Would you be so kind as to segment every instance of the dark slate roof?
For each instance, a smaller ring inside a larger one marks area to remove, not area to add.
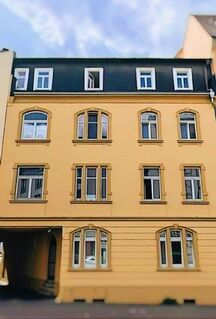
[[[216,37],[216,15],[194,15],[194,16],[204,28],[209,34],[212,37]]]
[[[91,94],[122,93],[148,94],[152,91],[138,91],[136,83],[136,67],[154,67],[156,76],[156,90],[152,92],[160,93],[175,92],[173,80],[173,68],[192,68],[193,80],[193,92],[207,92],[207,84],[211,78],[210,65],[210,60],[202,59],[176,59],[144,58],[14,58],[13,73],[15,68],[29,68],[29,79],[26,94],[33,93],[33,77],[35,68],[53,68],[53,81],[52,92],[46,91],[50,94],[55,93],[59,94],[64,93],[77,94]],[[94,91],[92,92],[84,91],[84,69],[87,67],[102,67],[104,71],[103,81],[104,85],[103,91]],[[13,95],[15,91],[15,81],[13,81],[12,90]],[[25,94],[25,91],[17,91],[16,93],[20,92]],[[47,93],[44,90],[41,94]],[[41,93],[37,89],[37,94]]]

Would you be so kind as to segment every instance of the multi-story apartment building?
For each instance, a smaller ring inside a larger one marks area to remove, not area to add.
[[[60,303],[83,299],[89,302],[103,298],[106,302],[159,303],[166,298],[174,298],[179,302],[194,301],[200,304],[215,303],[214,293],[216,285],[216,165],[215,161],[216,147],[216,127],[214,109],[209,96],[209,85],[212,77],[209,59],[107,59],[15,58],[13,67],[14,79],[8,105],[3,157],[1,167],[0,200],[0,242],[4,243],[6,267],[10,285],[19,285],[30,289],[53,291]]]

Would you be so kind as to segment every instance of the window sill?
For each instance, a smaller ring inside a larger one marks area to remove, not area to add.
[[[68,271],[71,272],[110,272],[112,271],[111,268],[91,268],[93,269],[89,268],[69,268]]]
[[[14,141],[18,144],[47,144],[51,142],[51,140],[49,139],[17,139]]]
[[[159,144],[163,143],[163,140],[161,139],[139,139],[138,142],[140,144]]]
[[[186,201],[186,200],[181,202],[183,203],[181,204],[186,205],[208,205],[209,203],[209,201],[188,201],[190,200]]]
[[[25,203],[24,204],[28,203],[33,204],[31,203],[37,204],[41,204],[46,203],[49,201],[42,199],[38,200],[34,200],[30,199],[29,200],[23,199],[24,200],[20,199],[12,199],[14,200],[9,200],[10,203],[16,203],[21,204]]]
[[[145,200],[144,201],[140,201],[140,204],[153,204],[154,206],[154,204],[158,205],[162,205],[167,204],[167,201],[161,200],[156,201],[155,199],[155,201],[151,200],[153,201],[149,200],[150,201]]]
[[[180,144],[202,144],[203,142],[204,141],[199,139],[193,140],[187,140],[181,139],[180,141],[180,139],[176,141]]]
[[[199,268],[158,268],[157,271],[164,272],[182,272],[180,271],[185,272],[199,272],[202,270]]]
[[[103,204],[101,205],[106,204],[112,204],[112,201],[108,200],[107,200],[101,201],[103,200],[97,201],[99,200],[95,201],[83,201],[79,200],[81,201],[75,200],[70,201],[71,204]]]
[[[79,140],[75,139],[77,140],[73,140],[71,141],[75,144],[111,144],[112,142],[112,140],[104,139],[105,140],[100,139],[90,140],[92,139]]]

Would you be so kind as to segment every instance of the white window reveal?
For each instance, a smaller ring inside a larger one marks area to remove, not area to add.
[[[90,91],[99,91],[103,90],[103,68],[85,68],[84,75],[84,89]]]
[[[34,74],[34,90],[50,90],[52,89],[53,73],[53,68],[36,68]]]
[[[137,87],[138,90],[154,90],[156,89],[155,76],[155,69],[153,68],[136,68]]]
[[[185,69],[179,68],[174,68],[173,70],[174,86],[175,90],[193,90],[192,72],[191,68],[183,68]]]
[[[27,90],[28,81],[29,73],[29,69],[27,68],[16,68],[15,71],[16,84],[15,89],[18,90]]]

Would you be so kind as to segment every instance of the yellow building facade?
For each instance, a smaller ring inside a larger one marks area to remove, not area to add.
[[[138,303],[159,304],[169,297],[179,302],[195,302],[199,304],[216,304],[214,292],[216,284],[216,184],[215,168],[216,130],[214,109],[210,99],[205,77],[201,71],[205,67],[210,76],[209,63],[204,60],[180,60],[170,59],[165,62],[145,59],[136,60],[128,59],[115,61],[107,59],[96,61],[85,61],[81,73],[88,77],[86,88],[71,92],[66,87],[64,92],[59,89],[62,78],[55,60],[44,61],[17,59],[14,70],[20,71],[8,102],[3,154],[1,166],[0,241],[4,243],[5,265],[8,273],[9,285],[30,288],[38,291],[54,293],[57,302],[71,302],[77,300],[95,301],[100,300],[110,303]],[[180,77],[183,69],[192,69],[193,89],[188,76],[183,91],[175,81],[174,72]],[[44,72],[53,67],[52,76],[40,82],[33,67],[37,68],[39,63]],[[116,82],[117,91],[109,89],[109,76],[115,82],[115,72],[109,75],[111,67],[123,74]],[[137,89],[122,89],[120,79],[124,84],[131,75],[131,81],[138,82]],[[155,67],[156,78],[151,73],[150,82],[138,80]],[[98,83],[97,71],[101,77],[99,67],[104,69],[102,89]],[[21,80],[24,69],[28,69],[28,85]],[[71,72],[75,69],[76,59],[65,62],[72,65]],[[86,75],[86,68],[95,67],[91,74]],[[51,78],[53,86],[49,87]],[[32,89],[35,84],[38,89]],[[94,77],[94,84],[90,75]]]

